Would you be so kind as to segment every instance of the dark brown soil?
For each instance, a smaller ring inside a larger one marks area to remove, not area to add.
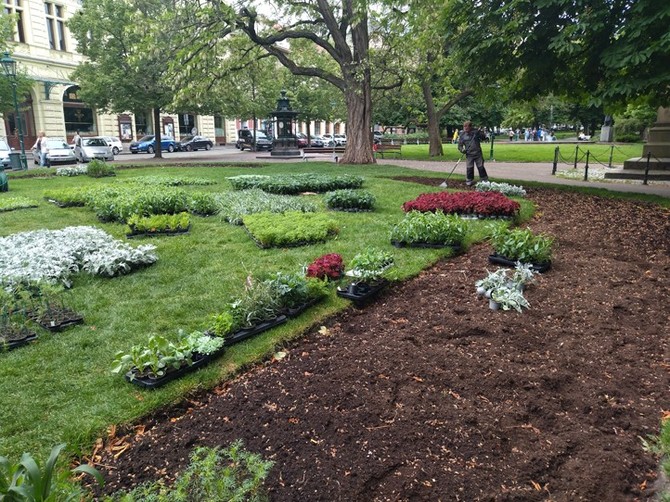
[[[197,445],[226,445],[241,437],[248,448],[276,462],[267,482],[272,500],[329,501],[446,500],[601,501],[644,500],[652,495],[658,459],[643,450],[641,438],[658,432],[662,411],[670,409],[669,315],[670,237],[669,211],[651,205],[542,189],[530,189],[528,196],[539,208],[530,228],[557,236],[553,267],[525,292],[532,308],[523,312],[489,310],[485,300],[476,297],[474,282],[496,267],[486,262],[491,247],[482,243],[457,258],[442,262],[406,283],[391,286],[363,310],[352,308],[326,322],[327,331],[317,327],[286,350],[287,357],[269,362],[218,388],[147,420],[136,435],[130,430],[116,437],[115,444],[128,442],[128,449],[116,459],[110,448],[98,459],[111,491],[162,476],[172,477],[185,466],[190,451]]]

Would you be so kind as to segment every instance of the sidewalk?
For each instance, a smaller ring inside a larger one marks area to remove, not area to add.
[[[485,165],[491,180],[534,181],[559,185],[580,186],[606,189],[612,191],[651,194],[670,198],[670,182],[653,181],[644,186],[641,181],[628,181],[624,182],[614,181],[586,181],[562,178],[551,175],[552,163],[514,163],[486,161]],[[239,151],[233,145],[217,146],[209,151],[165,153],[162,160],[157,161],[147,154],[134,155],[126,152],[116,157],[116,162],[149,164],[158,162],[170,164],[179,163],[227,162],[264,163],[273,163],[300,162],[300,159],[284,159],[274,158],[266,152]],[[377,165],[391,165],[440,173],[446,178],[454,166],[455,161],[426,161],[395,159],[380,159]],[[310,162],[333,162],[332,155],[325,149],[324,154],[311,156]],[[454,175],[465,175],[465,165],[462,161],[455,170]]]

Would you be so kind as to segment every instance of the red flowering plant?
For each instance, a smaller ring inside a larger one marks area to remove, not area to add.
[[[437,192],[435,193],[425,193],[420,195],[415,199],[404,203],[402,207],[405,212],[413,211],[430,212],[442,211],[446,214],[450,213],[463,214],[473,214],[483,216],[514,216],[520,210],[520,204],[498,192]]]
[[[307,277],[315,277],[324,280],[338,280],[341,278],[344,271],[344,267],[343,260],[340,254],[334,253],[330,253],[322,256],[313,261],[307,268],[306,273]]]

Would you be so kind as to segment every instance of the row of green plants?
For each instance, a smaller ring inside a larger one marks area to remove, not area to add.
[[[353,189],[362,187],[365,178],[360,176],[347,174],[335,175],[306,173],[302,174],[288,174],[271,176],[257,175],[242,175],[227,178],[234,190],[242,190],[258,188],[264,191],[277,194],[294,195],[306,192],[314,192],[321,193],[341,189]]]
[[[481,192],[486,192],[493,191],[501,193],[506,196],[511,197],[526,197],[526,191],[523,187],[502,182],[484,181],[480,181],[475,186],[476,191]]]
[[[361,211],[370,211],[374,210],[376,199],[374,195],[368,191],[364,190],[344,189],[327,192],[324,196],[324,201],[327,208],[332,210],[356,212]]]
[[[436,245],[460,247],[464,244],[468,229],[468,223],[457,215],[445,214],[441,211],[431,212],[409,211],[399,223],[392,228],[390,237],[392,244],[409,246],[422,245]]]
[[[191,222],[189,213],[183,212],[176,214],[163,214],[147,216],[141,216],[137,214],[132,215],[128,218],[127,225],[127,235],[142,234],[150,234],[171,233],[186,232],[190,227]]]
[[[12,211],[14,210],[38,207],[38,203],[35,201],[25,197],[21,196],[14,196],[6,197],[4,196],[0,198],[0,212]]]
[[[535,264],[543,264],[550,263],[552,258],[553,248],[555,239],[551,236],[543,234],[535,234],[528,228],[523,229],[521,228],[510,229],[506,226],[501,226],[494,228],[491,237],[491,243],[496,254],[514,262],[530,263]]]
[[[258,246],[262,248],[298,246],[326,241],[339,233],[338,223],[327,214],[319,213],[306,213],[294,211],[288,211],[282,214],[278,214],[267,212],[245,215],[243,219],[244,226]]]
[[[153,186],[140,190],[130,186],[118,186],[111,187],[107,186],[91,189],[84,188],[78,189],[46,190],[44,195],[46,199],[55,202],[61,207],[78,206],[91,207],[102,222],[118,222],[125,223],[133,215],[146,216],[160,214],[171,214],[180,213],[185,211],[200,215],[212,215],[217,213],[219,209],[215,196],[211,193],[201,192],[188,192],[179,188]]]

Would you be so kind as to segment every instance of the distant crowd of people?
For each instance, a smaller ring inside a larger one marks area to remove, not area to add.
[[[510,129],[507,133],[510,141],[519,141],[522,139],[527,142],[532,141],[538,141],[551,142],[556,141],[555,131],[552,129],[547,129],[541,126],[537,128]],[[460,130],[456,129],[453,134],[452,143],[457,144],[459,141]],[[490,134],[487,131],[487,137],[483,141],[489,141]]]

